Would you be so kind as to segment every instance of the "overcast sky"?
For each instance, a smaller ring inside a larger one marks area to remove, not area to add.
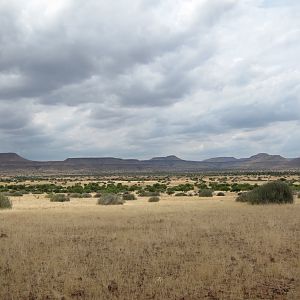
[[[229,156],[244,157],[260,152],[265,152],[292,157],[300,156],[300,0],[294,0],[50,0],[0,0],[0,152],[16,152],[30,159],[44,160],[83,156],[112,156],[128,158],[149,158],[155,156],[173,154],[185,159],[201,159],[217,156]]]

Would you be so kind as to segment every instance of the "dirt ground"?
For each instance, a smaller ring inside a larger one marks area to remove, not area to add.
[[[124,206],[96,206],[96,198],[74,199],[66,203],[54,203],[40,195],[28,195],[13,199],[13,210],[0,211],[0,299],[186,299],[300,299],[300,200],[292,205],[253,206],[235,202],[235,195],[229,193],[224,197],[203,198],[162,196],[159,203],[148,203],[146,198],[126,202]]]

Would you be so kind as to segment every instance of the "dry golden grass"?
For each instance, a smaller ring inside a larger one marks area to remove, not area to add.
[[[96,199],[77,199],[67,203],[53,203],[41,196],[26,196],[14,199],[14,210],[0,212],[0,299],[257,299],[299,299],[300,295],[300,204],[299,200],[293,205],[252,206],[234,202],[234,196],[229,194],[225,197],[202,198],[196,197],[162,197],[160,203],[148,203],[146,198],[128,202],[123,206],[96,206]]]

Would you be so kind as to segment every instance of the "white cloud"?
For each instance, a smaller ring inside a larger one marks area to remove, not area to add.
[[[1,151],[19,151],[30,158],[45,159],[87,155],[137,157],[143,158],[165,154],[175,154],[184,158],[200,159],[216,155],[245,156],[258,152],[276,152],[288,156],[299,156],[300,82],[300,40],[299,1],[234,0],[134,1],[123,0],[112,2],[91,0],[85,1],[41,1],[31,0],[26,2],[14,1],[0,1],[0,16],[1,20],[0,37],[1,44],[0,57],[0,123]]]

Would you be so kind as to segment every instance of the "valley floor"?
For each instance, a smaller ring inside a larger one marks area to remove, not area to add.
[[[166,196],[158,203],[148,203],[146,199],[139,198],[135,201],[128,201],[124,206],[98,206],[95,199],[81,199],[73,200],[69,203],[52,203],[40,196],[25,196],[19,199],[15,197],[13,211],[0,211],[0,299],[182,299],[300,299],[300,203],[298,199],[294,205],[251,206],[243,203],[235,203],[233,194],[225,197],[202,198],[196,197],[174,197]]]

